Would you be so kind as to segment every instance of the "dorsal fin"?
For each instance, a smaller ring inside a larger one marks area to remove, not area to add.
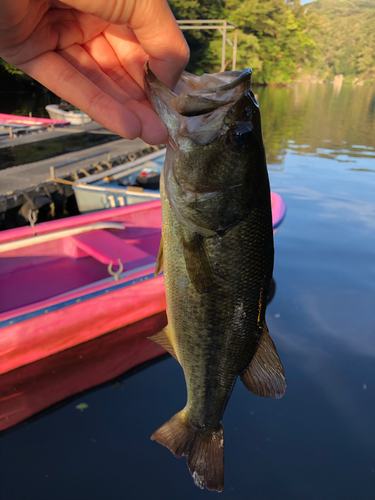
[[[268,330],[266,323],[264,322],[262,337],[255,355],[252,360],[249,366],[241,376],[241,379],[247,389],[257,395],[265,397],[281,398],[285,392],[286,386],[286,381],[284,369]]]
[[[155,276],[162,272],[164,261],[163,263],[164,258],[163,245],[163,238],[161,235],[161,239],[158,253],[155,270]]]
[[[148,338],[162,347],[169,353],[178,361],[178,359],[168,333],[168,324],[163,330],[156,334]]]

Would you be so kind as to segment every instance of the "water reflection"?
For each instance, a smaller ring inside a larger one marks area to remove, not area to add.
[[[359,168],[349,168],[348,170],[363,172],[375,172],[375,169]]]
[[[295,370],[304,374],[305,391],[310,394],[317,393],[318,397],[316,403],[320,408],[325,407],[331,408],[326,413],[326,418],[330,413],[345,426],[345,435],[349,436],[355,446],[363,446],[369,449],[375,450],[375,435],[373,431],[373,422],[374,416],[372,403],[374,394],[375,326],[373,307],[375,300],[375,289],[368,289],[362,291],[333,286],[311,286],[294,300],[294,322],[303,326],[301,331],[295,328],[290,329],[290,323],[281,320],[276,328],[279,334],[274,338],[280,348],[287,352],[284,363],[289,370],[289,388],[293,394],[296,388]],[[274,325],[274,320],[270,325],[270,330]]]
[[[333,85],[311,84],[294,84],[289,88],[257,88],[259,102],[262,112],[263,133],[268,162],[272,164],[278,164],[282,163],[288,150],[293,151],[300,155],[312,155],[335,159],[340,155],[345,155],[350,158],[361,156],[375,158],[374,140],[375,134],[375,87],[354,87],[347,85],[343,85],[339,93],[335,92]]]
[[[99,384],[105,383],[146,362],[165,354],[164,349],[146,338],[157,333],[165,327],[167,321],[165,311],[110,333],[35,362],[13,370],[0,376],[0,432],[19,423],[56,403]]]

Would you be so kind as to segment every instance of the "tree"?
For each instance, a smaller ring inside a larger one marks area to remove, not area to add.
[[[187,67],[187,70],[197,74],[211,71],[215,57],[215,46],[210,46],[215,34],[212,30],[187,30],[183,31],[190,48],[191,54],[190,61]],[[224,0],[169,0],[170,6],[177,20],[221,19],[224,15]]]
[[[318,0],[305,6],[307,20],[309,24],[314,23],[315,27],[313,37],[321,54],[321,61],[316,67],[321,74],[327,73],[329,78],[333,78],[334,75],[341,74],[352,78],[356,77],[366,78],[375,76],[375,62],[374,58],[375,50],[375,0]]]
[[[225,5],[229,20],[239,26],[240,30],[238,48],[237,64],[239,68],[252,67],[254,72],[254,80],[260,83],[284,83],[292,80],[304,64],[313,58],[316,45],[312,38],[308,33],[306,21],[303,11],[300,11],[298,16],[294,14],[300,6],[298,1],[287,3],[283,0],[226,0]]]

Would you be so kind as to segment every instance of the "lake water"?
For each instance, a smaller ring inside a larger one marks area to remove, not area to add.
[[[48,158],[55,158],[61,155],[111,142],[119,139],[119,136],[115,134],[98,134],[87,132],[81,132],[52,139],[44,140],[32,143],[22,144],[16,146],[0,148],[0,170],[30,163],[44,160]],[[59,161],[54,159],[54,162]]]
[[[268,400],[249,394],[240,381],[236,385],[224,416],[225,442],[225,487],[220,499],[290,500],[375,500],[375,88],[343,86],[340,91],[331,85],[299,85],[288,88],[256,89],[261,107],[272,190],[280,194],[287,204],[287,216],[275,235],[275,271],[276,293],[267,310],[267,323],[285,368],[289,385],[282,400]],[[219,498],[216,493],[202,491],[195,487],[183,459],[177,459],[166,449],[149,439],[151,433],[185,405],[186,393],[182,370],[173,358],[168,357],[124,378],[123,384],[99,387],[0,436],[0,500],[93,500],[184,499]]]

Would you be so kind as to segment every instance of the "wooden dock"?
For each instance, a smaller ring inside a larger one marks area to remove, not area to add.
[[[54,212],[56,203],[61,203],[74,193],[69,185],[58,182],[55,178],[60,178],[72,181],[125,162],[156,150],[158,147],[148,145],[140,139],[132,141],[123,139],[119,135],[117,139],[98,145],[51,157],[38,161],[20,164],[9,168],[1,169],[0,163],[0,228],[4,229],[37,221],[39,209],[43,206],[50,204]],[[22,135],[17,137],[6,137],[0,139],[0,152],[6,148],[15,148],[20,145],[33,144],[37,147],[41,141],[50,141],[54,139],[64,139],[73,134],[114,134],[93,122],[83,126],[76,126],[64,127],[38,133]]]

